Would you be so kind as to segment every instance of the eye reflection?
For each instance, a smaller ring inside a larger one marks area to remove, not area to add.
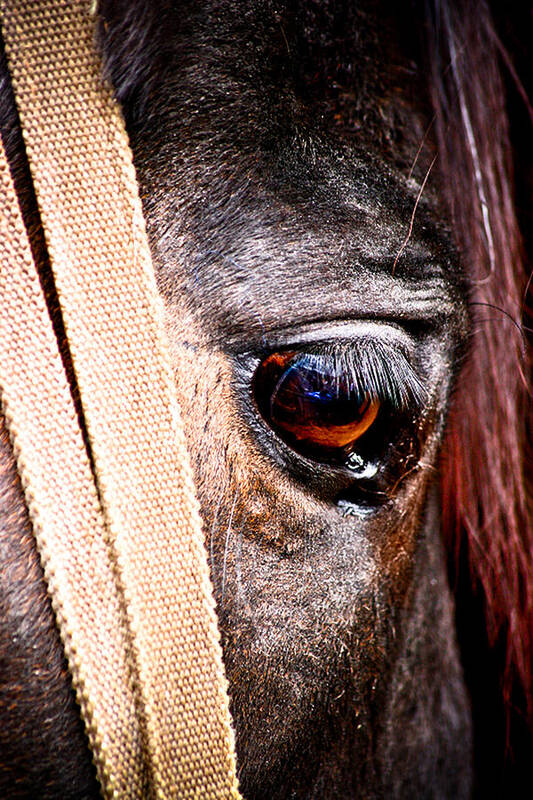
[[[306,353],[287,352],[272,354],[262,362],[255,376],[255,395],[260,411],[273,429],[295,450],[318,461],[329,462],[333,461],[352,466],[354,445],[374,424],[381,405],[379,399],[367,392],[361,393],[353,373],[332,356]]]

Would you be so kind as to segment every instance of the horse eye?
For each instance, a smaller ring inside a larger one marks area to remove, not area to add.
[[[314,460],[327,463],[344,464],[353,469],[357,463],[356,444],[375,422],[381,402],[367,393],[362,396],[354,384],[353,375],[341,367],[334,357],[305,353],[285,352],[272,354],[263,361],[256,372],[254,384],[255,399],[262,415],[270,426],[293,450]]]

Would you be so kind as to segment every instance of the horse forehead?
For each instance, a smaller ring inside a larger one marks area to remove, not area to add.
[[[226,187],[213,187],[213,205],[204,201],[201,215],[186,201],[183,217],[170,220],[162,243],[158,250],[158,269],[164,294],[171,304],[181,301],[184,291],[205,328],[226,338],[255,329],[262,335],[281,321],[306,323],[314,318],[393,317],[400,307],[405,317],[426,318],[436,316],[451,318],[461,300],[459,291],[463,278],[458,259],[438,224],[438,214],[430,203],[419,203],[419,186],[388,178],[389,198],[379,193],[384,181],[366,181],[362,187],[363,205],[352,199],[357,193],[357,176],[353,177],[348,203],[333,194],[329,198],[316,181],[317,198],[289,202],[282,191],[273,191],[257,176],[245,195]],[[174,230],[176,236],[168,237],[168,230]],[[344,185],[347,179],[341,174],[340,180]],[[159,228],[152,235],[160,236]]]
[[[208,2],[197,27],[187,27],[187,59],[167,74],[155,125],[143,127],[137,160],[160,285],[170,303],[182,302],[184,293],[207,329],[243,315],[244,326],[265,325],[270,313],[284,315],[286,302],[306,303],[311,310],[338,303],[340,296],[367,303],[390,295],[392,304],[417,304],[421,294],[425,302],[449,311],[454,284],[462,281],[458,261],[438,224],[441,214],[431,182],[421,191],[433,154],[423,135],[428,122],[422,94],[412,91],[420,80],[406,44],[379,15],[374,3],[359,3],[356,14],[337,10],[347,26],[335,29],[336,12],[329,7],[318,39],[316,25],[301,32],[284,19],[285,3],[251,4],[242,20],[233,5],[214,12]],[[183,36],[176,31],[176,51],[182,54]],[[246,25],[250,41],[235,33]],[[397,80],[402,63],[406,70],[402,81]],[[343,117],[349,108],[353,116],[349,122]],[[425,151],[417,159],[418,145]]]

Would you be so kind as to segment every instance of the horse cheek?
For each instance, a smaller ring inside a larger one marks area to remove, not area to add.
[[[251,797],[284,796],[282,787],[290,780],[302,796],[327,782],[333,792],[381,791],[383,784],[396,791],[400,775],[418,776],[420,792],[436,778],[429,773],[440,752],[447,750],[450,762],[463,765],[470,746],[469,722],[453,634],[452,604],[442,569],[444,556],[434,532],[438,529],[437,498],[430,492],[431,470],[420,470],[394,513],[383,516],[372,535],[358,535],[357,524],[296,491],[289,477],[268,460],[257,445],[242,412],[242,392],[251,392],[236,381],[233,360],[210,342],[209,332],[184,310],[188,305],[175,289],[167,314],[176,383],[204,522],[205,539],[220,624],[244,791]],[[468,785],[468,766],[448,776],[438,775],[460,798]],[[439,444],[437,434],[428,443],[424,461],[432,464]],[[430,724],[430,707],[438,696],[439,725]],[[375,747],[376,756],[371,766],[367,754]],[[437,430],[441,421],[438,417],[431,422]]]

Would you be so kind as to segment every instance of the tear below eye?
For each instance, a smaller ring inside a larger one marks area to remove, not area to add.
[[[352,376],[341,369],[334,358],[315,354],[289,352],[285,353],[274,353],[262,362],[255,376],[255,395],[260,411],[270,425],[294,450],[319,461],[334,461],[345,463],[349,458],[355,444],[373,424],[378,414],[380,401],[366,393],[363,398],[355,388]]]

